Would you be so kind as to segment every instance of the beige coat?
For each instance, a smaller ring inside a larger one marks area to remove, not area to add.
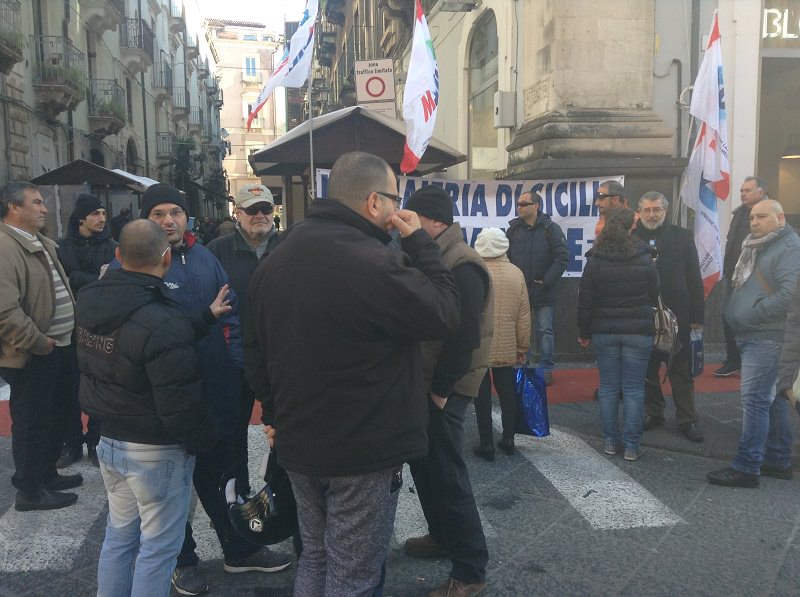
[[[496,367],[516,365],[517,353],[526,353],[530,347],[531,317],[527,288],[522,271],[510,262],[505,254],[499,257],[483,259],[492,277],[495,292],[494,315],[494,332],[490,352],[490,366]]]

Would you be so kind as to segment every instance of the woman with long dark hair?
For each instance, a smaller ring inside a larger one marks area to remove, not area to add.
[[[634,213],[626,208],[618,208],[609,214],[604,228],[596,240],[584,270],[580,285],[578,308],[579,344],[586,349],[591,343],[595,351],[600,377],[598,396],[604,436],[604,452],[612,456],[624,448],[624,460],[635,461],[641,456],[640,439],[642,434],[645,379],[648,361],[652,350],[655,331],[653,309],[658,297],[658,279],[651,250],[630,233],[634,220]],[[624,428],[620,435],[618,423],[619,397],[622,393]]]

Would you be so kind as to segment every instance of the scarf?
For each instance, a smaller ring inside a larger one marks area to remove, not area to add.
[[[758,252],[766,245],[776,239],[778,235],[782,232],[782,227],[759,238],[754,238],[751,232],[744,240],[742,246],[742,251],[736,265],[732,278],[732,286],[735,288],[741,287],[753,273]]]

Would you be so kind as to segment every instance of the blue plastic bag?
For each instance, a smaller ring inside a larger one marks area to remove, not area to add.
[[[518,399],[517,404],[517,417],[515,429],[515,433],[540,437],[550,435],[547,402],[546,386],[543,373],[540,368],[518,368],[515,372],[515,388]]]

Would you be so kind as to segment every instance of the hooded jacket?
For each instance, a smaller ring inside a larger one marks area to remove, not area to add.
[[[78,291],[85,285],[98,279],[101,267],[111,262],[115,257],[115,249],[119,244],[113,240],[108,225],[99,233],[93,234],[87,238],[80,235],[78,220],[73,213],[69,219],[67,236],[58,240],[58,257],[66,273],[69,277],[69,282],[73,292],[77,295]]]
[[[767,339],[779,342],[783,340],[785,321],[800,273],[800,239],[789,225],[779,229],[779,235],[758,251],[753,272],[742,286],[733,289],[724,314],[726,321],[735,334],[737,340],[748,339]]]
[[[507,235],[510,244],[508,254],[509,260],[523,272],[529,294],[529,301],[532,308],[554,305],[556,297],[555,286],[568,266],[569,252],[564,234],[559,225],[553,222],[550,216],[540,210],[536,223],[531,227],[520,218],[511,219]],[[537,284],[536,279],[543,282]]]
[[[345,205],[321,198],[312,203],[304,221],[289,228],[254,273],[248,292],[246,349],[248,382],[264,405],[265,422],[276,426],[276,449],[280,464],[288,470],[314,476],[348,476],[383,470],[423,456],[427,453],[427,405],[423,385],[419,340],[443,339],[458,327],[458,294],[452,273],[442,264],[439,248],[422,229],[401,240],[401,251],[389,246],[391,238],[387,233]]]
[[[147,274],[117,270],[108,273],[103,279],[86,285],[76,308],[76,331],[78,362],[81,373],[80,400],[82,409],[102,422],[103,436],[118,440],[155,445],[181,444],[192,454],[212,444],[213,427],[202,391],[202,379],[195,345],[196,335],[207,331],[210,321],[198,315],[191,322],[183,308],[168,298],[161,279]]]
[[[578,327],[579,337],[589,339],[595,334],[624,334],[655,335],[653,307],[658,303],[658,277],[650,249],[639,241],[635,239],[633,255],[623,255],[607,252],[598,247],[591,249],[579,286],[578,309]]]

